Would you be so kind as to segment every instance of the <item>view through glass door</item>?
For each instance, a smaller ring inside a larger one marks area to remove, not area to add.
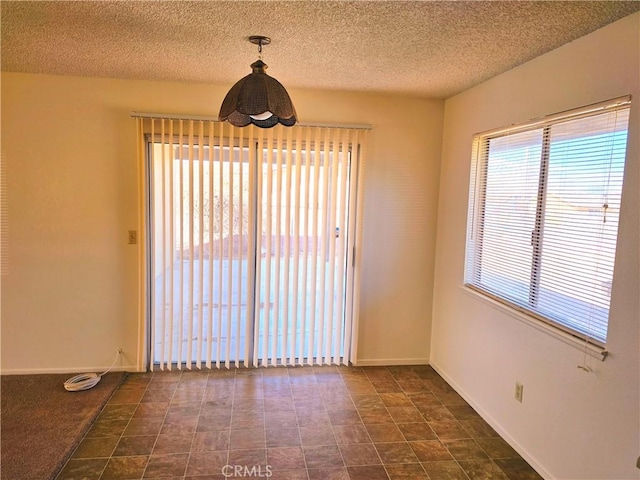
[[[351,323],[354,275],[351,267],[354,243],[356,195],[354,141],[341,132],[333,142],[329,132],[310,131],[279,137],[271,131],[240,139],[238,129],[227,131],[218,123],[185,122],[164,124],[164,120],[148,139],[151,294],[150,357],[152,368],[252,365],[339,363],[347,361],[352,339]]]

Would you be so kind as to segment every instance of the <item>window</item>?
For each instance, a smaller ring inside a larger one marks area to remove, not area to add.
[[[485,295],[603,348],[606,342],[625,159],[630,98],[626,97],[552,116],[522,125],[478,135],[474,137],[466,254],[465,285]]]

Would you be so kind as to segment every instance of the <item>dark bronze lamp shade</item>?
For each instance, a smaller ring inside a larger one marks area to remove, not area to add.
[[[286,126],[293,126],[297,120],[296,111],[287,92],[281,83],[265,73],[267,66],[261,59],[251,64],[252,73],[239,80],[228,92],[222,104],[219,115],[219,121],[228,121],[234,126],[243,127],[252,124],[262,128],[270,128],[279,123]]]

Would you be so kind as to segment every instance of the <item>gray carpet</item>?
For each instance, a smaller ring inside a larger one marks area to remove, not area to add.
[[[1,375],[0,391],[1,413],[0,444],[1,448],[0,479],[5,480],[47,480],[55,477],[112,394],[124,377],[125,373],[109,373],[92,389],[79,392],[67,392],[62,384],[74,374],[30,375]]]

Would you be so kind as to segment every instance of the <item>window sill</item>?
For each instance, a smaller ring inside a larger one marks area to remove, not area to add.
[[[598,359],[604,361],[609,353],[606,349],[600,346],[589,343],[537,318],[536,318],[491,298],[472,288],[462,284],[461,288],[466,294],[489,305],[505,314],[510,316],[515,319],[570,346],[590,356]]]

